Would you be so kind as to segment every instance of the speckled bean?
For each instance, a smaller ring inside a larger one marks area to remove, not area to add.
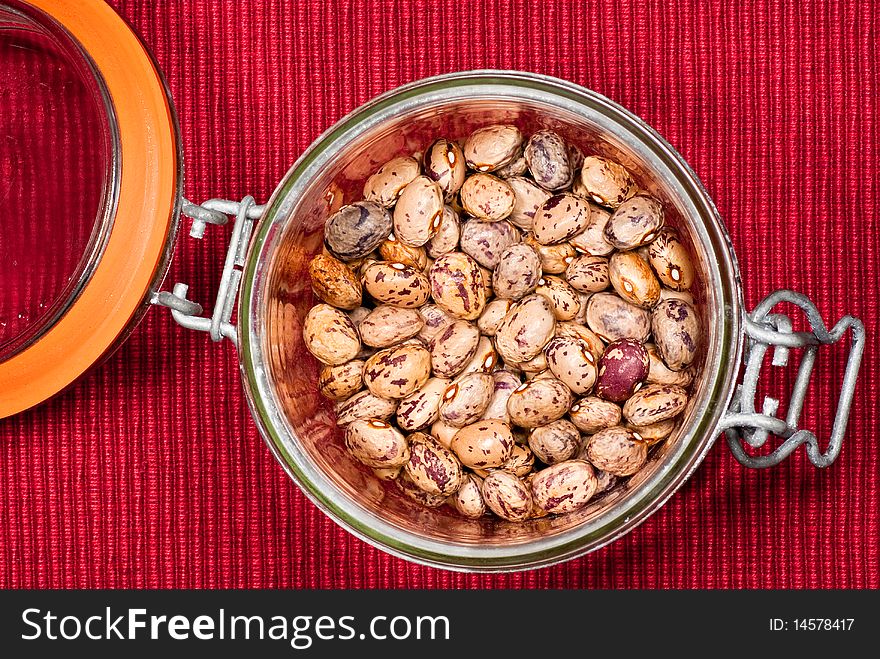
[[[580,299],[576,291],[562,278],[548,275],[539,280],[535,293],[544,296],[550,301],[555,317],[560,321],[570,321],[577,317],[580,310]]]
[[[571,184],[573,176],[573,171],[569,158],[568,146],[563,138],[553,131],[549,130],[535,132],[528,140],[524,148],[524,155],[530,172],[536,183],[546,189],[552,191],[564,188]]]
[[[393,416],[398,406],[398,401],[384,398],[375,395],[367,389],[365,389],[338,403],[335,407],[335,411],[337,418],[337,425],[344,426],[358,419],[372,418],[386,420]]]
[[[503,519],[510,521],[521,521],[528,518],[533,508],[533,502],[531,492],[519,478],[507,471],[494,471],[485,478],[482,485],[482,492],[485,503],[494,513]]]
[[[363,195],[365,200],[376,202],[387,208],[393,207],[403,190],[420,172],[419,163],[412,157],[405,156],[394,158],[386,163],[365,181]]]
[[[480,336],[476,350],[472,357],[456,377],[456,381],[468,373],[491,373],[495,368],[499,360],[497,353],[491,340],[485,336]]]
[[[676,230],[670,227],[665,227],[658,232],[656,237],[648,246],[648,259],[657,276],[664,286],[674,290],[685,290],[690,288],[693,284],[695,273],[689,252],[680,239]]]
[[[588,396],[577,401],[570,409],[569,417],[576,427],[584,433],[592,434],[604,429],[618,425],[621,421],[622,415],[620,406],[612,402],[593,396]]]
[[[634,252],[617,252],[611,256],[608,269],[609,279],[614,289],[622,299],[637,306],[648,309],[652,308],[659,302],[661,287],[649,264]]]
[[[379,351],[367,360],[364,370],[364,382],[372,393],[381,397],[395,399],[405,398],[423,386],[429,379],[431,372],[431,353],[419,343],[408,343]]]
[[[487,336],[494,336],[499,326],[510,309],[512,305],[512,301],[508,299],[496,299],[491,301],[487,304],[485,309],[477,321],[477,325],[481,333]]]
[[[524,428],[533,428],[544,425],[561,418],[568,412],[572,402],[572,395],[568,388],[561,382],[554,378],[536,378],[518,387],[510,396],[508,400],[508,412],[512,423]]]
[[[565,277],[569,284],[577,291],[587,293],[594,293],[603,291],[608,288],[610,282],[609,275],[609,263],[608,258],[586,254],[574,257],[568,265],[565,272]]]
[[[487,221],[472,219],[461,225],[460,250],[470,256],[482,266],[491,269],[495,268],[501,260],[502,254],[506,249],[520,241],[519,231],[509,222],[505,220],[497,221]]]
[[[551,303],[543,296],[535,294],[526,297],[512,307],[497,330],[495,337],[496,348],[501,357],[507,362],[517,363],[527,361],[538,355],[554,333],[556,322]]]
[[[344,433],[344,439],[346,447],[355,458],[367,466],[375,468],[391,468],[404,465],[409,459],[410,453],[408,444],[402,433],[391,425],[379,419],[360,419],[354,421],[347,426]]]
[[[461,188],[466,176],[466,165],[464,155],[458,144],[445,138],[438,138],[425,151],[423,158],[424,173],[431,179],[438,183],[446,199],[452,198]]]
[[[510,458],[514,443],[513,435],[508,424],[496,419],[488,419],[475,422],[458,430],[451,441],[451,448],[464,466],[476,469],[498,467]]]
[[[403,494],[408,498],[414,501],[424,507],[431,508],[436,508],[445,504],[448,498],[443,495],[437,495],[426,492],[417,485],[407,473],[404,469],[395,481]]]
[[[361,342],[356,328],[350,318],[343,312],[329,305],[321,303],[314,306],[307,314],[303,324],[303,339],[306,347],[312,355],[325,364],[332,365],[339,365],[354,359],[357,355],[361,348]]]
[[[507,248],[500,256],[499,261],[494,270],[492,280],[493,290],[498,298],[517,300],[534,291],[541,277],[541,261],[535,249],[529,245],[518,243]]]
[[[355,394],[363,388],[363,373],[365,361],[355,359],[343,364],[337,365],[327,365],[322,368],[319,375],[318,385],[320,393],[331,400],[343,400]]]
[[[495,221],[507,218],[512,211],[515,201],[515,195],[513,190],[507,182],[490,174],[479,173],[471,176],[465,180],[460,192],[460,199],[462,207],[472,217],[488,221]]]
[[[424,321],[418,311],[389,305],[380,305],[370,312],[361,322],[358,328],[364,344],[371,347],[384,348],[416,336],[423,329]]]
[[[404,188],[395,206],[393,216],[393,228],[396,238],[402,243],[417,247],[424,245],[435,235],[441,223],[444,205],[443,193],[440,185],[427,176],[422,175],[415,178]]]
[[[480,316],[486,305],[486,289],[479,265],[469,256],[460,252],[450,252],[439,257],[429,270],[430,290],[435,303],[449,314],[467,320],[474,320]]]
[[[591,391],[596,382],[597,374],[596,360],[591,351],[589,345],[583,340],[578,338],[556,336],[550,340],[544,349],[548,367],[554,376],[566,385],[575,395],[583,395]]]
[[[465,366],[475,354],[479,343],[480,334],[478,329],[474,324],[464,320],[458,320],[446,326],[441,332],[434,336],[429,345],[431,358],[431,365],[435,374],[445,377],[453,377],[461,373]]]
[[[642,343],[648,339],[651,331],[651,316],[649,312],[623,300],[615,294],[607,293],[597,293],[590,298],[587,304],[587,323],[590,329],[603,340],[609,342],[624,338],[630,338]]]
[[[429,257],[435,259],[445,254],[456,250],[458,246],[460,238],[460,221],[458,213],[448,205],[445,205],[441,217],[441,221],[436,233],[426,244],[427,252]]]
[[[374,250],[388,237],[392,229],[392,218],[388,210],[378,203],[367,201],[359,201],[341,208],[327,220],[324,231],[326,248],[335,256],[344,261],[348,261],[366,256]]]
[[[596,385],[596,395],[601,398],[615,402],[624,402],[640,387],[647,377],[649,370],[649,358],[647,352],[641,343],[630,339],[620,339],[609,344],[599,362],[598,377]]]
[[[664,219],[663,207],[657,199],[643,194],[639,194],[624,202],[614,211],[605,228],[605,238],[616,248],[620,250],[628,250],[635,249],[651,242],[663,225]]]
[[[659,303],[654,310],[650,319],[655,343],[661,357],[668,368],[674,371],[684,370],[695,361],[701,341],[700,323],[696,311],[692,305],[680,300],[666,300]]]
[[[590,462],[596,467],[619,477],[629,476],[637,472],[645,463],[647,459],[647,445],[642,441],[637,440],[632,431],[619,425],[599,431],[587,440],[586,452]]]
[[[536,184],[530,179],[519,176],[515,176],[507,179],[507,183],[513,189],[515,196],[514,206],[508,219],[516,226],[525,230],[531,230],[534,224],[535,216],[541,206],[550,198],[551,194]]]
[[[410,456],[404,467],[405,472],[416,485],[427,493],[435,495],[449,496],[460,488],[463,474],[460,462],[454,454],[431,437],[421,432],[409,437],[409,444]]]
[[[487,509],[482,496],[482,479],[470,474],[463,474],[460,487],[446,502],[462,515],[468,518],[475,519],[479,518],[486,514]]]
[[[452,441],[454,437],[458,432],[460,428],[450,425],[439,419],[430,426],[430,434],[437,439],[437,441],[447,448],[451,448]]]
[[[647,350],[649,358],[649,371],[646,382],[650,384],[667,384],[688,387],[693,380],[693,369],[689,368],[681,371],[674,371],[668,368],[662,359],[655,344],[645,344],[645,349]]]
[[[424,322],[423,328],[418,334],[418,338],[427,344],[441,331],[447,326],[456,320],[456,318],[448,314],[438,306],[433,304],[426,304],[417,310]]]
[[[523,237],[523,242],[533,247],[538,254],[544,274],[559,274],[564,272],[571,260],[576,254],[575,248],[569,243],[565,242],[552,245],[543,245],[536,240],[531,233]]]
[[[474,423],[480,420],[491,399],[494,392],[494,381],[491,375],[487,373],[470,373],[448,387],[441,400],[439,408],[440,419],[450,425],[461,427]]]
[[[552,514],[559,514],[571,512],[585,506],[598,490],[598,484],[593,468],[588,462],[580,460],[568,460],[551,466],[536,473],[530,484],[535,503],[541,509]]]
[[[552,465],[572,458],[578,450],[580,441],[580,434],[577,427],[570,421],[562,419],[547,424],[533,429],[528,438],[529,447],[538,459],[548,465]]]
[[[427,301],[430,295],[430,287],[427,276],[419,270],[403,264],[378,261],[368,266],[364,272],[363,279],[364,288],[377,302],[405,308],[414,308],[419,307]]]
[[[591,199],[597,203],[610,208],[616,208],[635,193],[637,188],[632,177],[625,167],[609,159],[597,156],[590,156],[585,159],[581,168],[580,177],[584,189]]]
[[[687,392],[682,388],[675,385],[668,385],[652,384],[644,387],[635,393],[623,406],[623,416],[632,426],[646,426],[673,418],[683,410],[687,403]]]
[[[635,435],[650,446],[667,438],[672,434],[677,424],[675,418],[671,418],[662,421],[642,426],[627,425],[628,428],[633,431]]]
[[[489,172],[494,171],[508,164],[519,154],[522,147],[523,137],[519,129],[511,125],[492,125],[474,131],[466,140],[464,144],[464,154],[469,167],[479,172]]]
[[[488,405],[483,414],[482,419],[498,419],[506,423],[510,423],[510,418],[507,409],[507,403],[510,396],[513,391],[520,386],[521,382],[520,378],[512,372],[505,370],[499,370],[492,373],[494,385],[493,395]]]
[[[535,213],[533,225],[533,235],[538,242],[545,245],[556,244],[567,241],[584,230],[590,222],[591,212],[588,202],[573,194],[564,192],[548,198]]]
[[[597,363],[605,350],[605,345],[599,337],[591,330],[584,326],[572,321],[573,322],[559,322],[556,327],[555,336],[569,337],[581,339],[587,344],[588,348]]]
[[[605,209],[591,204],[591,212],[590,221],[584,230],[570,239],[572,246],[581,253],[597,256],[609,256],[616,248],[605,238],[605,229],[611,217],[611,213]]]
[[[515,442],[512,450],[511,457],[498,468],[522,478],[531,472],[534,466],[535,460],[535,455],[529,447]]]
[[[439,406],[444,394],[451,383],[450,379],[435,377],[429,379],[423,386],[405,398],[401,399],[397,409],[396,418],[398,426],[402,429],[408,431],[420,430],[430,425],[439,419]]]
[[[414,247],[403,243],[397,240],[392,233],[379,247],[379,254],[382,261],[401,263],[421,271],[424,271],[427,265],[427,253],[423,247]]]
[[[309,273],[313,291],[318,298],[335,307],[347,310],[352,310],[359,307],[362,301],[362,288],[361,283],[356,274],[344,263],[331,256],[321,254],[313,258],[309,266]]]

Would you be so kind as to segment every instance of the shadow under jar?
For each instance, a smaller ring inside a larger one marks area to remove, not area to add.
[[[573,84],[529,74],[492,71],[456,74],[417,82],[375,99],[338,123],[314,143],[277,187],[257,230],[243,279],[240,326],[241,361],[249,402],[266,441],[290,475],[320,508],[357,536],[392,553],[425,564],[473,571],[500,571],[544,566],[594,550],[626,533],[659,508],[690,475],[714,441],[734,389],[742,352],[742,305],[739,274],[728,236],[707,193],[681,157],[647,125],[611,101]],[[302,323],[314,301],[307,269],[311,258],[322,250],[324,221],[342,205],[361,199],[364,181],[388,159],[423,150],[437,135],[461,141],[476,128],[499,123],[516,124],[525,135],[552,128],[585,153],[606,156],[627,166],[639,186],[664,202],[667,223],[678,228],[694,259],[697,277],[691,290],[703,323],[705,341],[688,407],[681,416],[678,430],[652,452],[648,464],[637,474],[575,512],[514,523],[489,516],[477,520],[465,519],[446,506],[430,510],[404,496],[394,484],[381,481],[348,454],[330,402],[317,389],[319,365],[303,344]]]

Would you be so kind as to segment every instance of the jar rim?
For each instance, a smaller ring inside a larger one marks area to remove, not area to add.
[[[624,535],[661,507],[695,470],[715,441],[719,420],[730,402],[742,357],[742,293],[738,266],[727,230],[702,183],[676,150],[640,118],[598,93],[558,78],[516,71],[482,70],[447,74],[419,80],[382,94],[343,118],[312,143],[279,183],[257,228],[245,266],[239,308],[240,367],[250,408],[262,436],[285,470],[313,503],[355,536],[394,555],[422,564],[453,570],[491,572],[537,568],[557,563],[596,549]],[[660,469],[627,495],[629,503],[547,538],[497,546],[474,546],[430,539],[405,531],[351,502],[332,496],[335,486],[298,448],[284,421],[280,406],[273,402],[273,389],[263,355],[261,298],[266,279],[260,268],[270,259],[272,242],[295,206],[295,198],[324,163],[360,133],[411,108],[439,99],[499,98],[536,101],[601,118],[615,129],[617,138],[647,155],[668,173],[689,207],[688,217],[713,260],[707,282],[718,294],[718,348],[704,372],[709,381],[693,426],[680,438]]]

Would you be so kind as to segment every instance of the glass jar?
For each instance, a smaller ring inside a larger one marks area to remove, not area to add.
[[[686,481],[723,430],[738,460],[755,468],[776,464],[803,443],[816,466],[830,465],[839,451],[864,342],[862,323],[847,316],[829,331],[808,299],[785,290],[772,294],[749,315],[744,309],[740,277],[730,239],[708,194],[681,156],[643,121],[604,97],[569,82],[528,73],[501,71],[461,72],[419,81],[382,95],[346,116],[317,139],[283,178],[267,204],[213,200],[197,206],[180,198],[180,163],[176,124],[160,75],[140,43],[102,3],[84,3],[92,11],[72,11],[52,0],[32,0],[27,10],[17,1],[8,5],[24,15],[41,7],[89,59],[106,112],[104,129],[107,136],[104,201],[108,239],[78,297],[41,336],[79,334],[93,346],[88,358],[67,366],[54,385],[81,372],[122,338],[147,301],[170,308],[179,324],[209,333],[217,342],[228,338],[239,347],[242,378],[253,416],[267,444],[294,481],[318,507],[356,536],[402,558],[448,569],[479,571],[517,570],[547,565],[590,552],[625,534],[652,514]],[[706,345],[697,379],[678,434],[654,450],[645,469],[575,513],[512,523],[493,518],[466,520],[446,508],[424,509],[356,463],[345,451],[330,403],[318,394],[318,365],[302,344],[302,322],[313,301],[307,270],[310,259],[322,249],[324,221],[335,209],[359,197],[367,177],[390,158],[419,151],[436,135],[460,139],[477,127],[501,122],[514,123],[525,133],[549,127],[586,152],[617,159],[633,171],[640,186],[664,202],[668,222],[679,229],[694,258],[697,277],[693,290],[705,331]],[[179,205],[194,221],[190,234],[199,239],[210,225],[234,222],[216,307],[210,317],[187,296],[188,286],[178,282],[170,292],[157,290],[174,237],[174,221]],[[812,433],[798,428],[798,417],[818,345],[836,342],[850,329],[854,337],[830,447],[822,454]],[[785,363],[788,348],[804,347],[806,352],[786,419],[777,419],[771,403],[756,412],[754,398],[764,354],[775,345],[774,364]],[[116,267],[141,274],[124,286],[127,315],[120,312],[112,330],[97,336],[81,314],[97,308],[83,301],[101,273],[111,274]],[[0,418],[52,396],[51,385],[32,392],[24,385],[36,375],[20,372],[27,349],[0,361],[0,376],[17,377],[17,399],[0,399]],[[147,240],[147,253],[133,252],[129,263],[108,262],[123,231],[146,218],[151,226],[129,237],[129,243]],[[806,313],[812,332],[793,332],[787,318],[771,310],[781,301],[793,302]],[[762,446],[771,432],[785,439],[769,456],[753,457],[743,445]],[[124,46],[123,57],[141,66],[133,73],[114,72],[113,56]],[[132,170],[149,179],[139,195],[126,177]],[[144,154],[131,150],[149,136],[156,138]],[[131,75],[143,77],[142,88],[132,89]],[[153,120],[145,132],[131,121]],[[139,100],[129,108],[123,90]],[[59,352],[43,350],[43,360]],[[742,386],[737,386],[745,359]]]

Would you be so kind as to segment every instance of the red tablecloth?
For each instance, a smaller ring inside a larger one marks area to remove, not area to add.
[[[414,566],[356,541],[313,507],[287,478],[255,431],[240,389],[235,352],[174,325],[167,313],[153,312],[118,353],[98,371],[50,403],[0,425],[0,587],[404,587],[875,588],[879,586],[877,332],[880,243],[878,175],[878,24],[871,2],[621,2],[545,3],[470,0],[466,2],[296,2],[187,0],[155,2],[118,0],[113,4],[139,31],[166,73],[182,122],[189,199],[250,195],[264,201],[297,155],[335,120],[380,92],[421,77],[455,70],[490,67],[520,69],[558,76],[597,90],[642,116],[679,149],[703,180],[725,219],[741,262],[747,304],[753,305],[774,288],[789,287],[809,294],[832,323],[848,311],[864,319],[870,336],[845,446],[837,464],[823,471],[812,469],[801,452],[786,464],[760,473],[741,468],[720,441],[690,481],[663,509],[631,534],[594,554],[556,567],[502,576],[467,576]],[[225,236],[214,230],[203,246],[182,240],[169,278],[192,283],[194,299],[207,301],[217,285]],[[828,431],[842,366],[821,360],[802,425]]]

